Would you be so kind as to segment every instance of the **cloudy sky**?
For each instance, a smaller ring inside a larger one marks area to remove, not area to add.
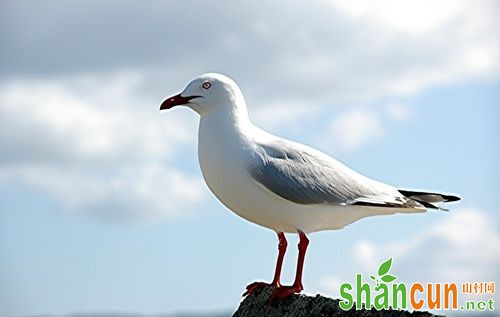
[[[272,277],[277,243],[274,233],[239,219],[219,203],[204,185],[196,158],[197,115],[184,108],[158,113],[162,99],[181,90],[190,78],[210,70],[225,73],[237,81],[244,92],[253,122],[276,134],[315,146],[364,174],[406,188],[427,189],[459,193],[464,199],[449,212],[365,219],[341,231],[312,234],[304,281],[306,292],[337,296],[339,283],[350,280],[359,272],[372,273],[387,257],[394,257],[393,271],[404,281],[499,281],[500,250],[499,183],[500,64],[499,5],[496,1],[348,1],[203,1],[1,1],[0,6],[0,238],[0,314],[13,315],[86,312],[161,312],[234,310],[247,283]],[[290,246],[284,273],[285,282],[293,279],[296,250]]]

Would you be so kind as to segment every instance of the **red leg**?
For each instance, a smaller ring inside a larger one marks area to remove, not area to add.
[[[288,243],[287,242],[285,235],[283,232],[279,232],[278,235],[279,242],[278,247],[278,256],[275,271],[274,277],[272,282],[272,286],[273,285],[277,287],[280,285],[280,279],[283,262]]]
[[[278,256],[273,280],[271,283],[259,282],[255,282],[248,285],[245,292],[242,296],[245,296],[252,293],[256,290],[263,287],[271,285],[275,287],[280,287],[280,279],[283,261],[287,247],[287,241],[285,236],[283,232],[277,232],[279,242],[278,247]]]
[[[298,258],[296,276],[293,285],[289,286],[278,286],[272,293],[269,299],[269,303],[272,303],[276,299],[283,299],[295,293],[300,293],[303,289],[302,281],[303,269],[304,262],[305,256],[309,242],[307,236],[302,231],[298,231],[300,240],[298,246],[299,251]]]

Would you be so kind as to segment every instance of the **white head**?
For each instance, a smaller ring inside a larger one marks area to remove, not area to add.
[[[160,105],[160,110],[169,109],[178,105],[185,105],[202,115],[218,110],[234,111],[238,108],[244,108],[240,110],[246,110],[244,98],[242,93],[237,84],[230,78],[221,74],[215,73],[208,73],[199,76],[190,81],[185,88],[180,94],[168,98]]]

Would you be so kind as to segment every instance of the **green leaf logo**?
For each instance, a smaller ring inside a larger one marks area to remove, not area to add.
[[[380,284],[380,282],[387,283],[389,283],[394,281],[398,278],[396,276],[389,274],[388,274],[390,269],[392,265],[392,257],[384,262],[379,266],[378,272],[378,276],[376,277],[370,274],[370,278],[375,281],[376,281],[377,288]]]
[[[381,276],[382,276],[388,273],[391,267],[392,263],[392,258],[388,259],[388,260],[381,264],[378,270],[378,275]]]
[[[384,282],[389,283],[397,279],[397,277],[392,275],[386,275],[381,278],[381,280]]]

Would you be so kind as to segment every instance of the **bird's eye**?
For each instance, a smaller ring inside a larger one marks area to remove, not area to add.
[[[207,90],[208,89],[211,87],[211,83],[209,82],[205,82],[202,84],[202,88]]]

